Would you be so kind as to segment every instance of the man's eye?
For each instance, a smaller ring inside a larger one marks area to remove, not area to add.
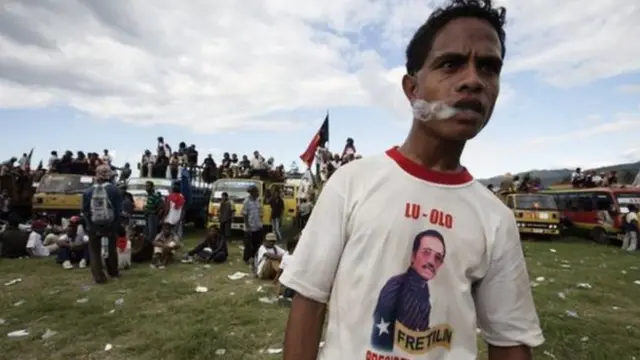
[[[456,66],[455,65],[452,61],[447,61],[441,64],[441,68],[446,69],[452,69]]]
[[[501,70],[499,66],[492,64],[482,64],[480,67],[481,71],[485,72],[486,73],[496,74],[500,73],[500,69]]]

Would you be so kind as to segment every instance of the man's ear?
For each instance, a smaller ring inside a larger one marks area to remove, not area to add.
[[[402,85],[403,91],[407,99],[412,103],[417,95],[418,88],[417,81],[417,77],[407,74],[405,74],[402,79]]]

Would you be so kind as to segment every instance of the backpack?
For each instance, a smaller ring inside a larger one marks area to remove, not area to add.
[[[107,184],[96,184],[94,187],[90,202],[91,223],[98,225],[107,225],[112,223],[115,219],[113,207],[109,199],[106,189]]]

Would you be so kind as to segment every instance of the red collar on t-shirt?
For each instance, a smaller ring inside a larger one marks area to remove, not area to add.
[[[473,176],[464,168],[458,172],[446,173],[426,168],[414,162],[406,157],[399,151],[398,147],[394,147],[386,151],[386,154],[401,167],[404,171],[413,176],[426,181],[444,185],[461,185],[469,182],[473,180]]]

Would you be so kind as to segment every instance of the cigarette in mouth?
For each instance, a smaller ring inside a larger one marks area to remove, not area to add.
[[[445,104],[439,101],[429,102],[422,99],[418,99],[412,104],[413,114],[414,118],[419,120],[425,122],[433,120],[442,120],[450,118],[460,111],[460,110]]]

